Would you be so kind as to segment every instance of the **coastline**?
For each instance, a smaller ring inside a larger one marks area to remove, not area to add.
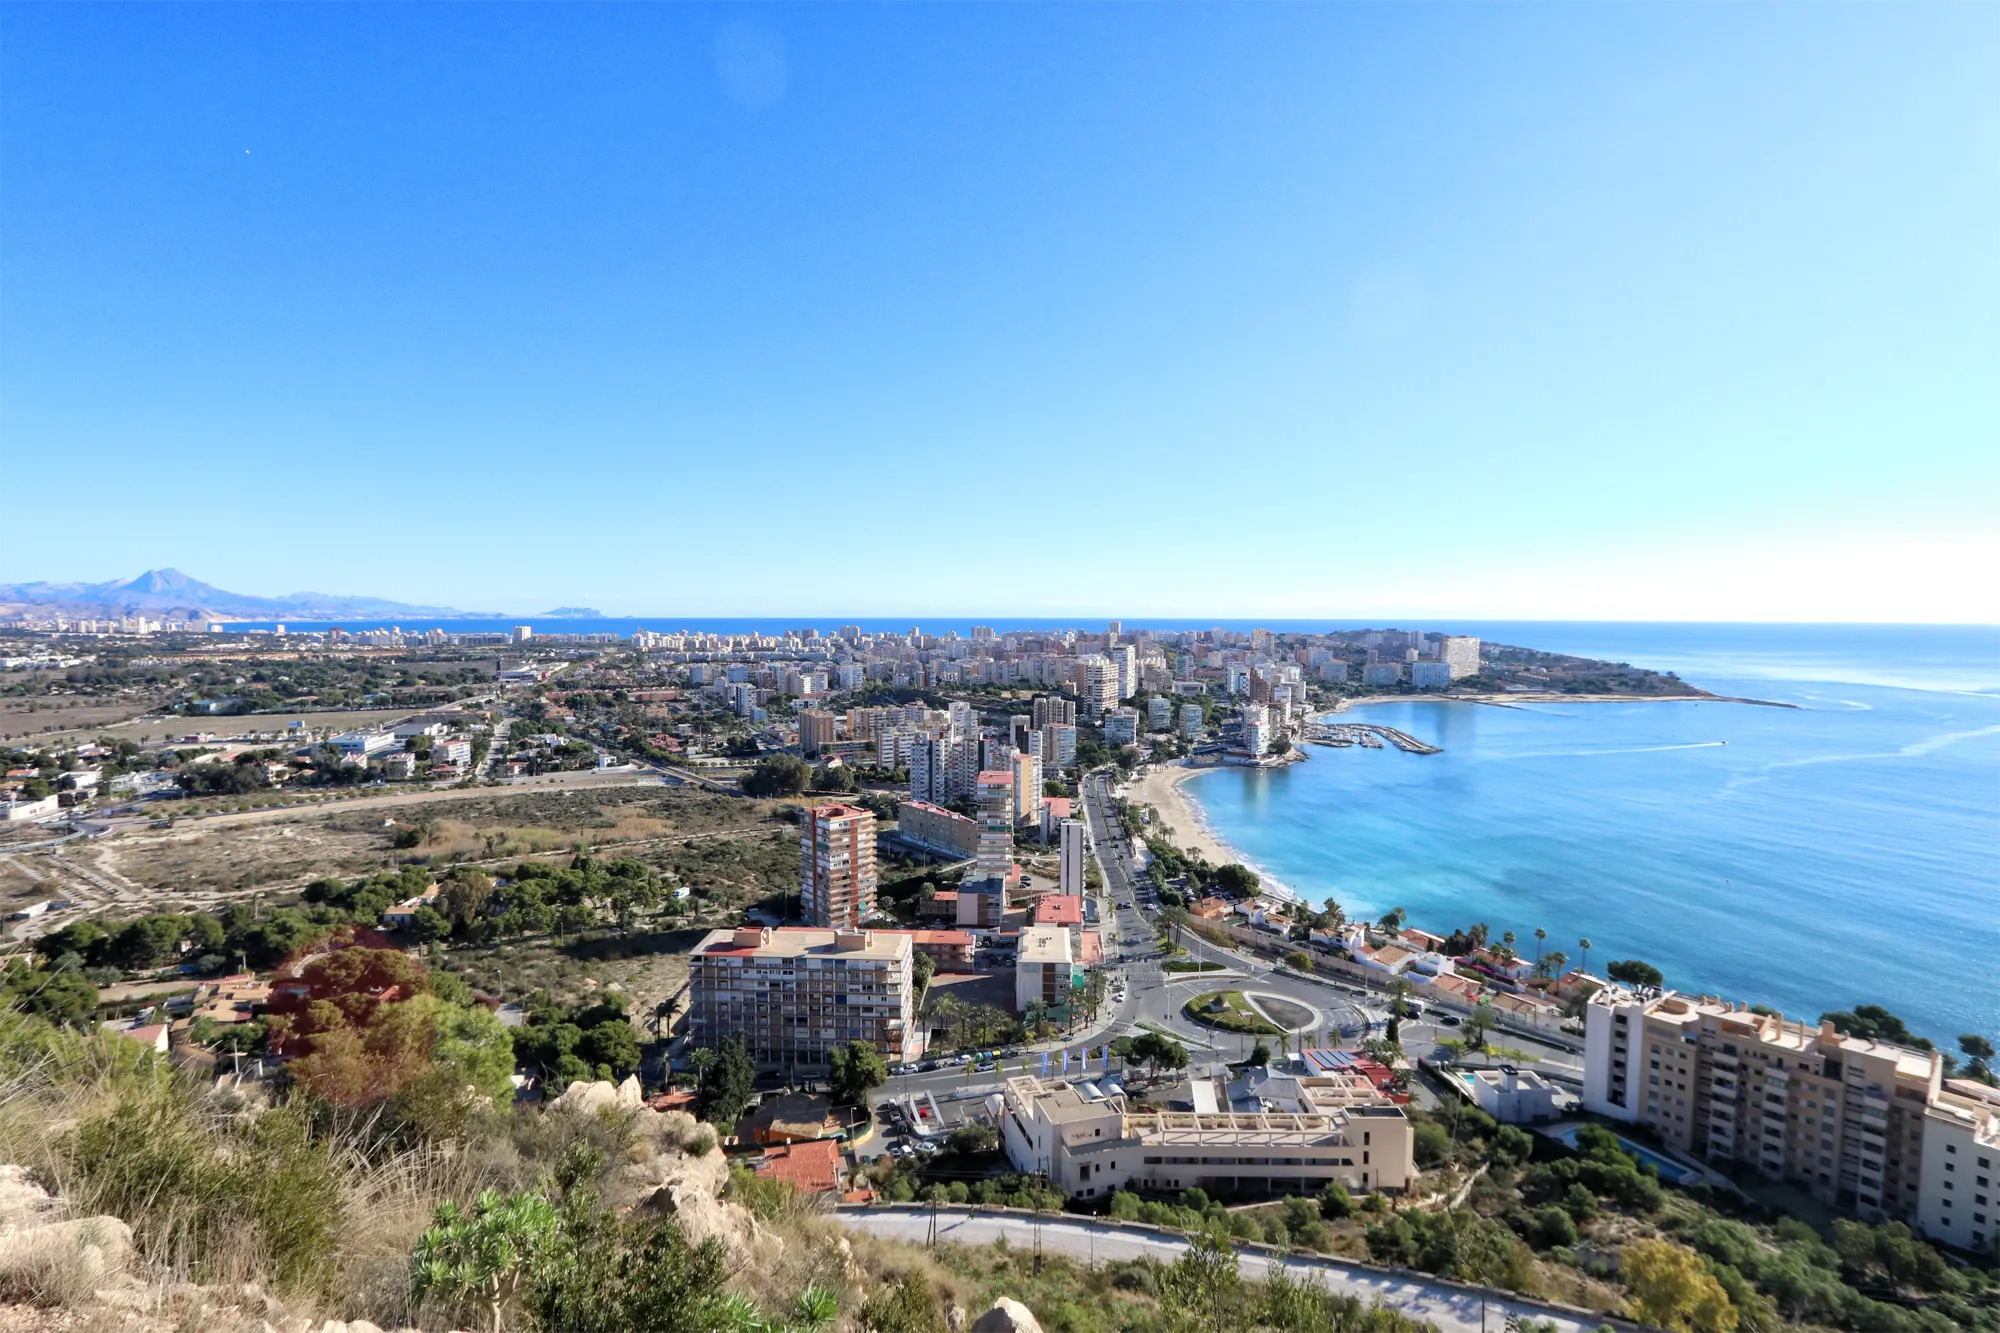
[[[1720,702],[1796,710],[1800,705],[1769,700],[1708,694],[1680,695],[1568,694],[1556,692],[1500,694],[1403,693],[1370,695],[1336,700],[1332,708],[1318,711],[1315,716],[1331,716],[1355,707],[1394,703],[1456,703],[1502,707],[1513,707],[1523,704],[1574,703],[1687,703]]]
[[[1214,865],[1239,863],[1259,875],[1263,888],[1279,896],[1302,902],[1302,897],[1221,838],[1209,823],[1196,800],[1180,788],[1192,779],[1211,773],[1252,771],[1244,768],[1224,765],[1192,767],[1179,760],[1171,766],[1153,766],[1127,792],[1129,801],[1154,806],[1169,840],[1186,851],[1199,854]]]

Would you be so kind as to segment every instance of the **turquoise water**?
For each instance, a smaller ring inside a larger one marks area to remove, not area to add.
[[[1789,709],[1716,702],[1489,706],[1416,701],[1367,706],[1355,714],[1443,746],[1442,755],[1309,747],[1310,761],[1275,773],[1218,772],[1186,785],[1216,834],[1257,867],[1315,903],[1332,894],[1354,916],[1405,906],[1413,922],[1441,932],[1481,920],[1533,957],[1537,926],[1576,963],[1586,936],[1594,971],[1613,958],[1643,957],[1679,988],[1774,1005],[1792,1016],[1879,1002],[1949,1049],[1963,1031],[2000,1035],[2000,631],[1993,628],[1591,625],[1464,625],[1492,639],[1673,670],[1707,690],[1798,705]]]

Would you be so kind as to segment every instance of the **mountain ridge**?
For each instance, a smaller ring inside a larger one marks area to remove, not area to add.
[[[104,617],[179,611],[187,619],[354,619],[404,615],[454,619],[499,617],[506,613],[410,604],[382,598],[303,591],[273,598],[229,592],[170,567],[146,570],[133,578],[95,583],[53,583],[42,581],[0,585],[0,611],[43,610]]]

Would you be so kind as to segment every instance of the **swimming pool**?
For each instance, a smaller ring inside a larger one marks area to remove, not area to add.
[[[1705,1178],[1701,1172],[1624,1137],[1614,1134],[1622,1149],[1644,1165],[1650,1165],[1664,1181],[1686,1185],[1697,1184]],[[1574,1149],[1577,1147],[1577,1138],[1580,1126],[1575,1124],[1566,1124],[1540,1131]]]

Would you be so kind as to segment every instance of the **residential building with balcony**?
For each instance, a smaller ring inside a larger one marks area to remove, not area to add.
[[[801,819],[801,908],[803,917],[815,927],[852,929],[874,913],[877,883],[875,814],[865,809],[838,803],[806,808]]]
[[[729,1033],[740,1033],[760,1066],[814,1069],[826,1067],[831,1053],[854,1040],[870,1041],[885,1060],[897,1064],[918,1054],[913,1011],[913,938],[908,932],[749,927],[711,931],[689,954],[689,1034],[694,1045],[712,1047]]]
[[[1821,1201],[1868,1218],[1914,1218],[1920,1209],[1927,1112],[1938,1100],[1943,1064],[1938,1054],[1842,1034],[1830,1023],[1810,1025],[1710,997],[1606,987],[1593,995],[1586,1009],[1585,1109],[1650,1128],[1674,1149],[1698,1158],[1745,1163],[1767,1178],[1792,1181]]]

